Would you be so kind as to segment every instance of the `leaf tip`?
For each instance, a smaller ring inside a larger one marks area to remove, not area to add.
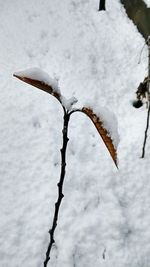
[[[104,123],[102,119],[95,113],[91,107],[83,107],[81,111],[84,113],[91,119],[100,135],[108,150],[111,156],[113,161],[117,168],[118,170],[117,154],[117,150],[115,146],[113,141],[112,136],[109,131],[104,125]]]

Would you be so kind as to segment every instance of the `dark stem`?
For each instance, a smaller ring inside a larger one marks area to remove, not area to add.
[[[67,144],[69,140],[68,137],[68,125],[70,116],[68,112],[64,109],[64,121],[62,133],[63,135],[63,144],[61,150],[60,148],[61,156],[61,170],[60,179],[57,185],[58,187],[58,198],[55,204],[55,208],[53,220],[52,227],[49,231],[50,236],[50,240],[48,246],[46,254],[46,258],[44,262],[44,267],[47,267],[47,265],[50,259],[50,254],[52,247],[55,242],[54,237],[54,233],[57,226],[57,222],[58,218],[59,210],[61,203],[62,200],[64,196],[63,193],[63,186],[65,174],[66,164],[66,154]]]
[[[144,158],[145,154],[145,150],[147,138],[147,135],[149,127],[150,111],[150,36],[148,36],[148,41],[147,39],[148,47],[148,75],[147,90],[148,106],[147,116],[147,120],[145,134],[143,145],[142,151],[142,155],[141,158]]]
[[[142,154],[141,158],[144,158],[145,156],[145,150],[147,138],[147,135],[149,127],[150,112],[150,100],[148,103],[147,119],[146,127],[144,141],[143,143]]]
[[[105,0],[100,0],[99,5],[99,11],[104,10],[106,10],[105,5]]]

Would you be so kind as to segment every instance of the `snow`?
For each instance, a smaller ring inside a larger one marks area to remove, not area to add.
[[[43,83],[52,87],[54,91],[60,94],[60,90],[58,85],[58,81],[57,79],[53,79],[45,72],[39,68],[30,68],[28,69],[23,71],[15,72],[14,75],[18,76],[23,78],[24,77],[39,81],[41,81]]]
[[[28,85],[15,79],[12,75],[16,70],[27,69],[37,67],[54,77],[59,77],[59,87],[67,100],[73,97],[79,100],[76,106],[83,107],[88,102],[95,103],[95,106],[104,106],[117,116],[120,141],[118,148],[119,164],[119,172],[115,167],[111,158],[93,126],[84,114],[79,112],[72,114],[69,127],[69,136],[64,194],[55,236],[56,243],[53,249],[49,266],[56,267],[113,267],[148,267],[150,260],[150,212],[150,171],[149,167],[150,149],[150,139],[148,134],[145,160],[140,159],[144,135],[147,111],[144,107],[137,110],[132,107],[131,102],[135,96],[135,92],[139,84],[147,74],[147,46],[143,51],[140,64],[138,64],[140,53],[145,42],[131,21],[127,17],[123,7],[118,0],[107,1],[107,12],[98,12],[98,1],[82,0],[37,0],[12,0],[1,1],[0,14],[1,18],[0,37],[0,97],[1,101],[0,108],[0,215],[0,267],[42,267],[49,239],[48,231],[51,225],[54,211],[54,204],[57,198],[57,185],[60,173],[60,149],[62,145],[62,134],[63,114],[60,105],[54,98],[40,90],[33,90],[32,86],[25,90]]]
[[[150,7],[150,0],[144,0],[144,2],[148,5],[146,6]]]
[[[119,142],[118,124],[117,118],[115,114],[107,108],[99,105],[96,105],[96,103],[91,104],[87,103],[86,102],[86,107],[92,109],[95,115],[99,118],[102,123],[103,127],[107,130],[108,134],[112,141],[115,148],[117,149]]]
[[[49,86],[53,89],[53,92],[55,92],[59,94],[60,96],[61,102],[64,107],[68,110],[70,110],[73,105],[79,101],[74,97],[70,97],[72,98],[67,99],[62,95],[61,94],[58,83],[58,78],[56,79],[52,79],[47,73],[42,70],[38,68],[31,68],[23,71],[15,72],[14,75],[16,77],[24,78],[28,78],[33,80],[40,81],[40,82]]]
[[[61,96],[61,102],[64,107],[69,111],[70,110],[72,110],[72,106],[78,102],[78,100],[74,97],[70,97],[72,98],[67,99],[63,96]]]

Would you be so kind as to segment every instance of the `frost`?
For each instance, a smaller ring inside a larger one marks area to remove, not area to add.
[[[54,78],[56,79],[51,78],[47,73],[38,68],[29,68],[29,69],[22,71],[16,72],[13,74],[21,77],[31,78],[29,79],[37,80],[43,83],[52,87],[54,91],[58,93],[59,95],[60,93],[60,91],[58,83],[58,79]]]
[[[70,97],[72,98],[67,99],[63,96],[61,96],[61,102],[64,107],[68,110],[70,110],[70,109],[74,104],[78,102],[78,100],[74,97]]]

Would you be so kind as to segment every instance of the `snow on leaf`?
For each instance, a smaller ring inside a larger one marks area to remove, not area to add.
[[[67,99],[63,96],[61,96],[61,101],[64,107],[66,107],[67,110],[70,110],[74,104],[75,104],[79,101],[74,97],[69,98],[71,99]]]
[[[92,108],[91,108],[84,107],[80,110],[84,113],[91,119],[97,130],[106,146],[116,166],[118,169],[117,156],[117,151],[115,145],[113,143],[113,138],[112,138],[110,133],[106,128],[104,125],[105,125],[105,121],[104,123],[103,120],[101,120],[100,116],[98,116],[93,112]]]
[[[56,79],[52,79],[47,73],[37,68],[32,68],[24,71],[16,72],[12,75],[15,77],[27,83],[44,91],[52,95],[56,98],[57,98],[62,105],[61,96],[62,98],[61,93],[58,86],[58,82]]]

